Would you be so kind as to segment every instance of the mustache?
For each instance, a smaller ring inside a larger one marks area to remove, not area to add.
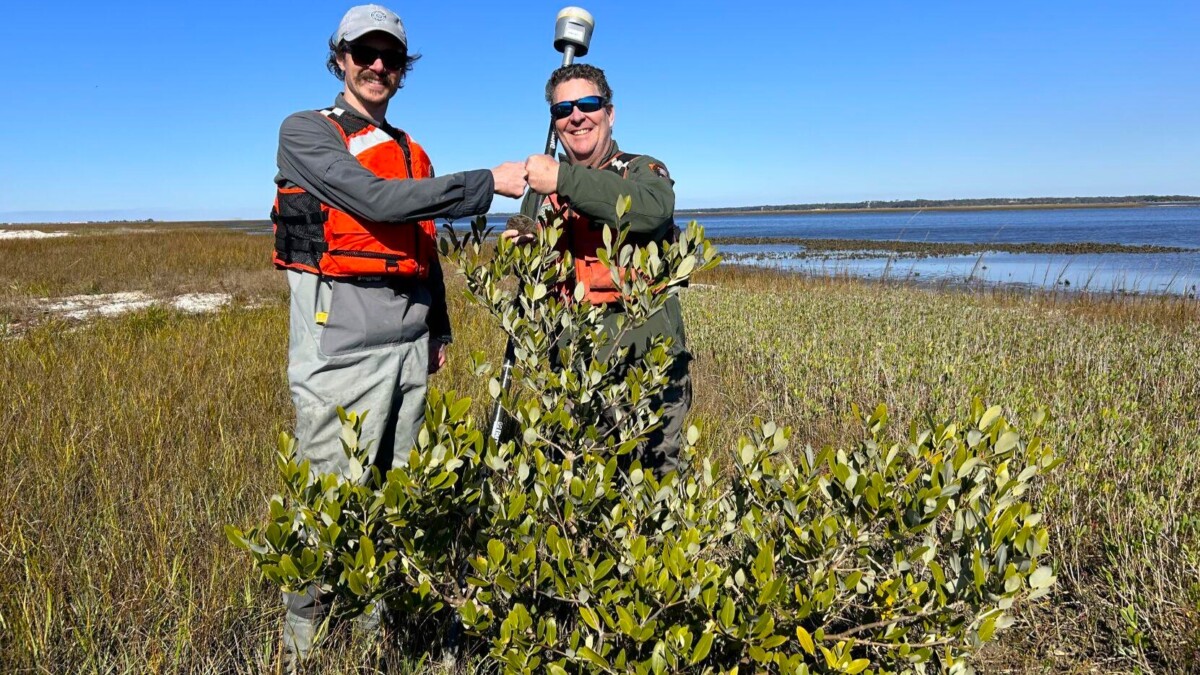
[[[395,76],[389,73],[386,77],[381,77],[372,71],[364,70],[355,78],[357,82],[365,84],[368,83],[378,83],[386,85],[394,84]]]

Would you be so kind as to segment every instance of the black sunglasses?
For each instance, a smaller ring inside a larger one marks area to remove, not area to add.
[[[349,44],[344,49],[358,66],[366,68],[374,64],[377,59],[381,60],[385,69],[393,71],[398,70],[405,64],[407,57],[405,52],[394,49],[386,49],[382,50],[362,44]]]
[[[596,95],[584,97],[573,101],[564,101],[551,105],[550,112],[553,119],[561,119],[571,116],[573,108],[577,107],[582,113],[591,113],[599,110],[607,105],[607,101],[604,97]]]

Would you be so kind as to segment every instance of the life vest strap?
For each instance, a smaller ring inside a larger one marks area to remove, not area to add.
[[[332,107],[324,109],[320,112],[337,125],[343,132],[348,137],[358,133],[370,126],[370,124],[356,115],[346,115],[342,109]]]
[[[321,211],[295,215],[282,215],[273,209],[271,213],[271,220],[274,224],[287,226],[306,225],[319,225],[324,223],[327,219],[327,214]]]
[[[283,250],[311,254],[323,254],[328,250],[328,246],[324,241],[319,242],[306,239],[293,237],[285,235],[277,235],[275,239],[278,250]]]

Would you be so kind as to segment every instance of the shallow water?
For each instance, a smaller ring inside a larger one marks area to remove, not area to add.
[[[991,211],[939,211],[739,216],[703,216],[699,219],[710,237],[729,237],[733,236],[827,238],[970,243],[1048,243],[1091,242],[1200,248],[1200,206],[1155,206],[1132,208],[1046,209]]]
[[[843,252],[819,257],[797,257],[803,251],[797,246],[762,246],[725,245],[720,247],[723,254],[772,255],[764,260],[730,255],[730,263],[750,264],[816,275],[846,275],[867,278],[951,283],[1014,284],[1028,287],[1082,291],[1126,293],[1170,293],[1196,297],[1200,283],[1200,253],[1108,254],[1064,255],[987,252],[980,255],[932,257],[903,257],[885,252],[847,254]]]
[[[1076,243],[1085,242],[1183,247],[1197,250],[1184,253],[1125,253],[1065,255],[986,252],[979,256],[905,257],[882,251],[841,252],[819,257],[796,257],[802,250],[794,245],[754,246],[726,244],[719,247],[723,253],[769,255],[767,260],[747,260],[731,255],[731,262],[755,264],[813,274],[831,274],[955,283],[972,282],[1104,292],[1181,294],[1196,297],[1200,281],[1200,206],[1161,206],[1134,208],[1074,209],[1044,209],[1001,211],[958,211],[740,216],[716,216],[702,219],[709,237],[819,238],[974,243]]]

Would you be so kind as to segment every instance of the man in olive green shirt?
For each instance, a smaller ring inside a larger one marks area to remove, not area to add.
[[[629,242],[644,245],[654,241],[661,246],[672,241],[677,233],[673,217],[675,199],[672,180],[664,164],[651,156],[622,153],[611,136],[615,113],[611,89],[602,70],[587,64],[574,64],[555,70],[547,84],[546,93],[555,130],[566,154],[557,161],[547,154],[533,155],[525,162],[530,191],[522,202],[521,213],[534,219],[551,201],[569,207],[576,228],[586,235],[589,228],[595,232],[618,225],[615,204],[620,196],[630,196],[632,207],[620,220],[629,227]],[[640,359],[657,335],[671,338],[670,353],[674,356],[668,387],[653,407],[663,409],[662,427],[651,434],[645,446],[639,450],[638,459],[661,476],[678,467],[678,456],[685,434],[684,419],[692,401],[689,368],[691,356],[687,349],[679,299],[673,295],[644,325],[626,334],[618,346],[629,346],[631,359]],[[573,237],[570,231],[563,238],[572,244],[571,253],[578,260],[595,257],[594,236]],[[612,318],[621,310],[613,293],[589,287],[589,299],[596,304],[610,304]],[[607,271],[600,267],[592,279],[607,277]]]

